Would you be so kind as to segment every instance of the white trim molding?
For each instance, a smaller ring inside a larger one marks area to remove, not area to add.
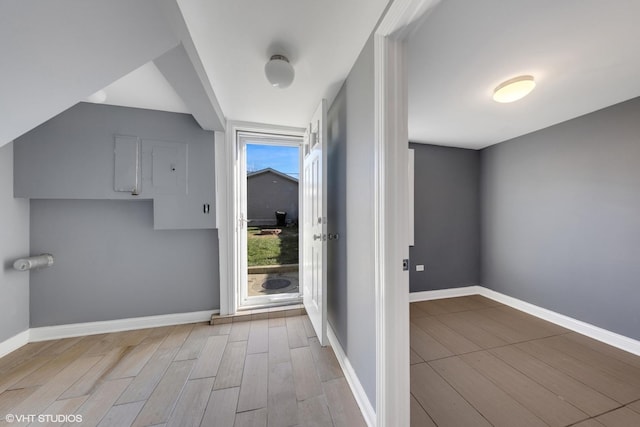
[[[550,310],[535,305],[507,295],[495,291],[482,286],[471,286],[467,287],[411,293],[410,298],[411,302],[415,302],[438,299],[472,295],[480,295],[496,301],[539,318],[550,322],[599,341],[612,346],[631,353],[640,356],[640,341],[622,335]]]
[[[340,343],[332,327],[328,323],[327,328],[327,336],[329,343],[332,348],[334,353],[345,376],[347,382],[366,422],[369,427],[376,426],[376,413],[368,397]]]
[[[212,315],[219,313],[219,310],[204,311],[151,316],[113,320],[60,325],[43,327],[31,328],[28,332],[29,337],[28,341],[33,342],[106,333],[107,333],[175,325],[208,321],[210,320]]]
[[[0,358],[1,358],[25,345],[29,343],[29,331],[28,329],[9,338],[4,341],[0,342]]]
[[[220,291],[220,311],[222,315],[233,314],[228,310],[233,304],[228,293],[231,288],[227,285],[234,280],[233,271],[233,228],[234,222],[232,222],[233,214],[231,211],[232,201],[230,188],[231,182],[230,174],[232,173],[229,169],[232,163],[232,154],[229,153],[230,147],[224,132],[215,132],[215,157],[216,213],[216,227],[218,231],[218,244]]]
[[[376,178],[374,182],[374,273],[376,338],[376,425],[380,427],[410,425],[409,326],[409,273],[402,270],[403,260],[409,258],[409,231],[407,225],[409,218],[406,208],[409,202],[407,186],[408,142],[408,110],[406,41],[411,32],[426,13],[437,4],[439,0],[396,0],[391,3],[374,34],[374,81],[375,95],[374,164]]]
[[[50,340],[133,330],[193,323],[209,321],[213,314],[218,314],[220,310],[208,310],[204,311],[169,314],[131,318],[51,326],[32,328],[26,330],[0,343],[0,358],[12,352],[29,343]]]
[[[640,356],[640,341],[613,332],[599,327],[541,307],[526,302],[483,287],[479,287],[482,292],[479,294],[534,316],[548,321],[594,339],[634,354]]]
[[[415,302],[431,300],[448,298],[466,296],[478,294],[481,294],[482,287],[478,286],[466,286],[468,287],[452,288],[438,290],[415,292],[410,293],[409,298],[410,302]]]
[[[408,198],[408,206],[407,210],[408,214],[408,224],[409,246],[415,246],[415,149],[408,149],[408,182],[407,186]]]
[[[224,144],[218,144],[218,138],[216,138],[218,150],[216,152],[216,177],[218,184],[216,203],[217,214],[221,218],[218,223],[219,231],[224,228],[220,236],[220,248],[219,252],[220,262],[220,314],[225,315],[231,315],[236,313],[239,303],[236,289],[246,273],[242,268],[239,251],[241,250],[238,222],[239,218],[239,187],[241,182],[237,141],[237,132],[248,132],[268,134],[292,135],[302,137],[305,129],[298,128],[237,121],[227,121]]]

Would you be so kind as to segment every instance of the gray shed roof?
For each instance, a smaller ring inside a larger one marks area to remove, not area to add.
[[[253,172],[251,172],[247,174],[247,178],[249,178],[253,177],[267,173],[271,173],[281,177],[292,181],[293,182],[298,183],[298,179],[295,178],[291,176],[278,171],[272,168],[266,168]]]

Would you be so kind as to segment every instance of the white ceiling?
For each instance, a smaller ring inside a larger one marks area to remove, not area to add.
[[[181,41],[167,24],[167,15],[158,8],[165,0],[116,0],[105,2],[79,2],[75,0],[59,0],[52,2],[0,1],[0,64],[0,147],[72,106],[89,95],[176,46]]]
[[[157,68],[153,62],[149,62],[111,84],[104,89],[107,96],[105,104],[115,105],[173,112],[189,113],[188,109],[181,98]]]
[[[0,147],[99,90],[105,88],[108,104],[190,113],[200,122],[215,130],[226,119],[299,127],[304,127],[322,98],[334,98],[390,0],[138,0],[134,2],[123,0],[78,5],[77,0],[59,0],[54,3],[35,7],[30,2],[0,2],[0,38],[9,42],[0,47],[3,60],[0,70],[0,112],[4,120],[0,121]],[[271,87],[264,76],[264,65],[273,53],[287,55],[296,71],[296,78],[289,88],[282,90]],[[163,62],[168,68],[160,73],[155,62],[171,53],[175,54]],[[193,88],[205,92],[201,97],[193,97]],[[203,120],[202,113],[217,116],[212,120]],[[167,72],[181,80],[168,82]],[[183,76],[175,76],[176,66],[182,70]],[[189,63],[186,67],[181,62],[183,56]]]
[[[389,0],[325,0],[320,2],[311,0],[271,0],[267,1],[241,0],[213,2],[209,0],[178,0],[178,4],[222,110],[227,119],[285,126],[304,127],[322,98],[333,100],[387,4]],[[187,107],[153,63],[149,63],[105,88],[108,104],[188,113]],[[294,83],[286,90],[271,87],[264,74],[264,66],[272,54],[285,54],[295,69]]]
[[[640,1],[634,0],[508,0],[443,0],[413,34],[409,44],[409,135],[411,141],[469,148],[480,148],[537,130],[640,95],[640,24]],[[537,87],[528,97],[512,104],[499,104],[491,100],[493,89],[504,80],[523,74],[530,74],[536,77]]]
[[[205,71],[198,74],[209,79],[225,118],[303,128],[322,96],[331,100],[338,91],[389,0],[225,0],[157,0],[109,2],[107,6],[78,7],[73,0],[60,0],[55,6],[34,8],[25,3],[0,3],[0,33],[13,42],[0,50],[7,66],[2,69],[0,111],[5,119],[0,124],[0,146],[67,108],[113,80],[126,76],[107,87],[108,103],[187,113],[187,107],[151,61],[182,42],[193,56],[197,53]],[[411,141],[471,148],[480,148],[558,123],[640,95],[640,55],[638,51],[640,4],[639,0],[509,0],[442,0],[414,33],[409,43],[409,134]],[[534,74],[539,85],[529,97],[512,104],[498,104],[491,100],[492,89],[502,81],[520,74]],[[296,70],[296,79],[290,88],[282,90],[271,87],[262,73],[265,62],[275,53],[288,55]],[[111,30],[110,21],[118,20],[118,31]],[[54,26],[61,21],[66,22],[64,31]]]
[[[200,0],[178,0],[181,11],[225,117],[230,119],[304,128],[322,98],[332,99],[336,95],[386,6],[389,0],[230,0],[222,1]],[[272,88],[264,76],[264,66],[272,54],[283,54],[288,57],[296,72],[294,83],[287,89]]]

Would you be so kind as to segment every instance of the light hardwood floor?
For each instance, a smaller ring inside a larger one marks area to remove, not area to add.
[[[465,427],[470,426],[524,427],[528,426],[623,427],[640,427],[640,357],[633,355],[480,296],[463,297],[413,303],[410,307],[411,367],[411,426]]]
[[[296,426],[365,426],[363,418],[331,348],[320,346],[306,315],[214,325],[193,324],[74,338],[29,344],[0,359],[0,425],[29,425],[25,423],[4,421],[6,415],[57,414],[82,416],[83,422],[63,425],[113,427],[140,426],[212,426],[217,427],[266,426],[273,427]]]

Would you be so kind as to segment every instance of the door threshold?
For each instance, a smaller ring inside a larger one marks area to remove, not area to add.
[[[303,300],[302,296],[290,296],[283,298],[279,298],[276,296],[271,296],[271,298],[267,297],[250,297],[247,302],[239,307],[238,306],[237,312],[274,309],[276,311],[287,307],[299,305],[303,305]]]
[[[224,315],[224,316],[217,314],[212,315],[210,323],[212,325],[254,320],[262,320],[274,318],[278,318],[305,315],[306,311],[303,304],[296,303],[292,304],[282,305],[273,307],[263,308],[244,309],[232,315]]]

